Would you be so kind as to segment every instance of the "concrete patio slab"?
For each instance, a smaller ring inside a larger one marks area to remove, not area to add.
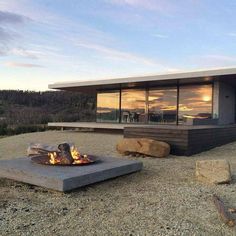
[[[42,165],[32,162],[29,157],[22,157],[17,159],[5,160],[0,160],[0,177],[14,180],[51,189],[64,192],[68,191],[84,186],[109,179],[128,174],[138,171],[142,169],[142,162],[134,160],[121,159],[117,158],[103,157],[99,157],[97,162],[90,165],[82,166],[52,166]]]

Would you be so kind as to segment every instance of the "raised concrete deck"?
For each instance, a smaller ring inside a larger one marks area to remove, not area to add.
[[[124,130],[125,127],[137,127],[144,126],[150,127],[150,124],[138,124],[132,123],[128,124],[116,123],[111,123],[93,122],[52,122],[47,125],[51,127],[71,128],[97,129],[101,129],[120,130]],[[156,128],[156,125],[152,125],[155,126]]]
[[[173,124],[169,125],[159,124],[145,124],[139,123],[141,124],[133,123],[126,124],[118,123],[109,123],[89,122],[52,122],[47,125],[51,127],[73,128],[97,129],[106,129],[123,130],[127,127],[134,127],[141,128],[139,127],[146,128],[144,127],[151,128],[157,128],[174,130],[178,129],[179,130],[183,130],[202,129],[216,128],[229,127],[236,126],[236,125],[227,125],[223,126],[215,125],[177,125]]]
[[[52,166],[42,165],[32,162],[29,157],[24,157],[11,160],[0,160],[0,177],[14,180],[55,190],[64,192],[68,191],[84,186],[109,179],[139,171],[142,169],[142,162],[134,160],[121,159],[117,158],[103,157],[99,157],[97,162],[90,165],[82,166]]]
[[[126,124],[114,123],[105,123],[87,122],[51,122],[53,123],[48,123],[48,126],[53,127],[70,128],[77,128],[94,129],[110,129],[119,130],[123,130],[125,126],[127,126]]]

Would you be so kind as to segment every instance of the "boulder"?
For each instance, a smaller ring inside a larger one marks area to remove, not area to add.
[[[156,157],[160,158],[168,156],[170,152],[170,145],[167,143],[160,141],[156,141],[151,139],[145,138],[125,138],[121,140],[117,144],[116,148],[119,153],[123,155],[138,154],[143,154],[149,156]]]
[[[219,184],[230,183],[231,179],[231,174],[229,162],[224,159],[221,160],[205,160],[197,161],[196,164],[196,176],[197,180],[203,182],[208,183]]]

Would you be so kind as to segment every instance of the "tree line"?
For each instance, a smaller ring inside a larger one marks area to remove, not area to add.
[[[45,125],[49,122],[64,122],[87,121],[95,121],[96,114],[95,113],[96,107],[95,103],[96,99],[95,95],[88,95],[77,92],[57,91],[52,91],[40,92],[16,90],[0,90],[0,135],[11,134],[18,129],[18,133],[25,132],[27,132],[28,127],[46,127]],[[18,127],[22,127],[20,131]]]

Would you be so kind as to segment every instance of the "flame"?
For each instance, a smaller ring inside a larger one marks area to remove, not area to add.
[[[78,160],[79,159],[81,155],[77,148],[73,145],[70,147],[71,154],[74,160]]]
[[[74,160],[72,164],[85,164],[91,162],[91,161],[87,155],[82,155],[74,145],[71,145],[70,148],[71,155],[73,159]],[[50,164],[54,165],[56,164],[60,164],[60,153],[55,152],[52,152],[48,153],[48,155]]]
[[[49,159],[50,164],[56,164],[60,162],[57,158],[57,156],[58,156],[56,152],[51,152],[53,153],[48,153]]]
[[[74,162],[71,164],[78,164],[85,163],[89,163],[90,161],[90,160],[87,155],[84,155],[79,158],[81,159],[74,159]]]

